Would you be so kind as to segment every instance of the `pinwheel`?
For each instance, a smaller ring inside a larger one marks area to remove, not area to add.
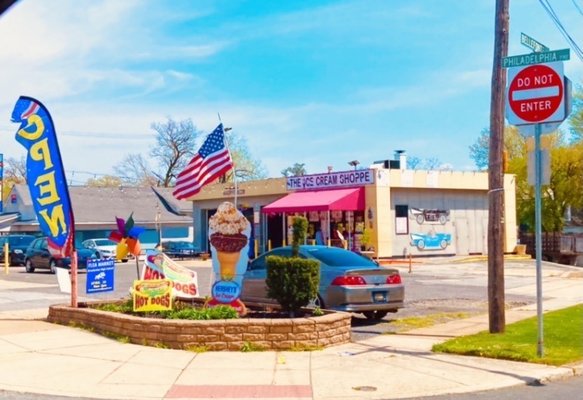
[[[141,233],[145,231],[145,228],[136,226],[133,219],[133,212],[125,222],[122,218],[115,217],[118,230],[110,232],[109,239],[117,243],[116,252],[116,258],[121,259],[126,258],[128,253],[138,257],[141,251],[140,243],[138,238]]]

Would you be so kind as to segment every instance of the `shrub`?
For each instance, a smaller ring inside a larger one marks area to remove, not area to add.
[[[303,307],[307,306],[309,302],[317,297],[320,276],[319,271],[319,261],[299,258],[299,244],[305,240],[308,223],[305,217],[294,217],[293,224],[292,257],[288,258],[276,256],[270,256],[266,258],[267,270],[266,284],[268,289],[267,295],[278,302],[284,311],[287,311],[292,318]]]
[[[317,296],[319,281],[319,262],[316,260],[303,259],[298,257],[291,257],[267,256],[267,274],[266,283],[268,290],[267,295],[275,300],[279,303],[283,310],[289,312],[291,317],[303,307],[307,306],[309,302]]]
[[[307,218],[302,217],[294,217],[292,225],[292,257],[297,257],[299,253],[299,248],[300,244],[305,243],[308,224]]]

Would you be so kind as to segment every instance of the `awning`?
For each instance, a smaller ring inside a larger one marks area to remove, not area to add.
[[[349,189],[341,189],[291,193],[262,208],[262,213],[286,213],[316,211],[332,211],[339,210],[348,211],[365,210],[364,188],[351,188]]]

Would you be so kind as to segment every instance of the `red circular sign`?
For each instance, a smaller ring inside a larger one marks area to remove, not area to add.
[[[544,64],[539,64],[527,67],[521,70],[513,79],[509,87],[508,96],[509,105],[518,118],[529,122],[536,123],[543,122],[553,115],[560,107],[563,97],[563,77],[558,74],[555,70]]]

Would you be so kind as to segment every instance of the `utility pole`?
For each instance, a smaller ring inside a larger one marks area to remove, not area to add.
[[[488,293],[489,315],[489,332],[494,333],[501,333],[505,331],[504,255],[504,232],[503,228],[504,208],[504,177],[503,166],[504,128],[504,113],[506,78],[506,72],[502,67],[502,58],[507,56],[508,50],[509,20],[509,0],[496,0],[495,19],[495,38],[491,88],[490,134],[489,153],[489,205],[488,228]]]

